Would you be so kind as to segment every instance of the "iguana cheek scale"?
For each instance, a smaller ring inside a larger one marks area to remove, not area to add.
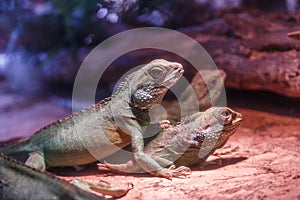
[[[65,166],[81,165],[97,161],[106,157],[112,154],[131,143],[136,161],[143,169],[157,176],[168,177],[179,174],[173,169],[166,169],[159,165],[159,163],[149,156],[144,153],[143,133],[145,126],[149,124],[150,120],[149,115],[149,108],[155,104],[160,103],[169,87],[175,84],[183,74],[183,69],[181,64],[160,59],[157,59],[144,66],[137,71],[127,76],[111,97],[106,100],[61,120],[53,123],[36,132],[32,137],[25,141],[11,146],[0,148],[0,152],[13,157],[24,162],[28,165],[38,169],[44,170],[48,167]]]

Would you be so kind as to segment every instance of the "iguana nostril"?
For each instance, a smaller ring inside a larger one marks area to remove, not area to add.
[[[182,65],[178,63],[173,63],[173,67],[175,70],[180,69],[180,70],[183,69]]]
[[[241,113],[237,113],[237,118],[242,118],[242,114]]]
[[[237,112],[233,112],[235,113],[232,113],[233,119],[237,119],[242,118],[242,114]]]

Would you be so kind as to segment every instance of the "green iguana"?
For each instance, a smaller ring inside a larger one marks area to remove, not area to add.
[[[149,115],[149,110],[152,105],[160,103],[169,87],[175,84],[183,74],[183,68],[181,64],[160,59],[151,62],[132,74],[128,75],[124,82],[123,81],[111,97],[76,114],[53,123],[38,131],[26,141],[14,145],[10,145],[0,149],[0,151],[7,155],[15,158],[34,168],[44,170],[49,167],[81,165],[94,162],[104,158],[112,154],[131,143],[135,159],[144,170],[149,172],[156,176],[161,176],[166,178],[179,176],[185,173],[177,170],[164,168],[159,165],[159,163],[143,152],[144,145],[143,140],[143,133],[150,121]]]
[[[15,200],[28,199],[32,200],[49,199],[91,200],[95,200],[106,199],[103,197],[97,196],[94,194],[85,191],[77,187],[70,184],[66,181],[57,178],[49,173],[41,172],[25,165],[10,158],[4,156],[0,154],[0,199],[5,200]]]
[[[216,149],[223,147],[231,135],[235,133],[235,132],[242,122],[242,115],[226,107],[213,107],[203,112],[198,112],[188,116],[183,119],[180,124],[173,126],[168,123],[168,121],[163,121],[162,124],[163,130],[152,140],[145,146],[144,152],[149,155],[154,159],[162,166],[166,167],[170,166],[170,169],[175,169],[175,166],[180,167],[176,170],[182,170],[186,172],[188,171],[186,166],[203,163]],[[132,173],[142,168],[136,163],[135,163],[130,160],[127,164],[109,164],[111,163],[98,164],[99,170]]]

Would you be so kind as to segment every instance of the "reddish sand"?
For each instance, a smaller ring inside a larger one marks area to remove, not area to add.
[[[147,174],[142,174],[116,175],[108,173],[100,173],[96,170],[95,165],[86,168],[78,172],[71,168],[54,169],[54,173],[67,180],[71,180],[75,177],[90,180],[103,180],[120,184],[133,183],[135,187],[128,194],[120,199],[217,199],[300,199],[300,118],[267,113],[251,109],[239,108],[233,108],[243,114],[244,118],[243,124],[233,137],[227,143],[224,148],[217,152],[219,156],[211,156],[205,167],[196,166],[192,167],[193,173],[185,179],[174,178],[173,180],[169,180],[152,176]],[[0,139],[4,141],[11,138],[19,136],[30,135],[33,131],[50,122],[68,114],[68,112],[54,104],[48,101],[34,102],[16,102],[18,98],[9,94],[1,92],[1,101],[6,97],[6,103],[0,105],[1,114],[0,117],[0,126],[1,130]]]
[[[125,196],[121,199],[211,199],[300,199],[300,143],[299,138],[300,119],[285,117],[267,113],[244,109],[235,108],[245,116],[243,125],[237,132],[228,142],[225,147],[217,152],[218,157],[211,156],[206,166],[202,167],[196,166],[192,167],[193,172],[187,179],[181,179],[175,178],[171,181],[166,179],[154,177],[144,174],[117,175],[104,173],[98,173],[94,166],[80,173],[87,174],[79,178],[90,180],[103,180],[116,183],[121,183],[124,185],[129,182],[134,184],[134,188]],[[74,177],[70,171],[66,174],[62,169],[58,171],[61,177],[71,181]]]

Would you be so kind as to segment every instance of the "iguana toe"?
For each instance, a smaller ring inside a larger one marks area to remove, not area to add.
[[[134,161],[129,160],[126,164],[113,164],[107,163],[105,160],[103,164],[102,163],[98,163],[97,166],[98,166],[98,170],[103,171],[111,172],[124,173],[133,173],[140,168],[139,167],[136,163],[132,162]]]
[[[159,170],[155,173],[156,176],[160,176],[171,180],[173,177],[180,178],[184,178],[189,175],[190,175],[192,171],[191,170],[190,168],[183,166],[176,168],[176,166],[175,165],[171,165],[169,168],[163,168]]]

